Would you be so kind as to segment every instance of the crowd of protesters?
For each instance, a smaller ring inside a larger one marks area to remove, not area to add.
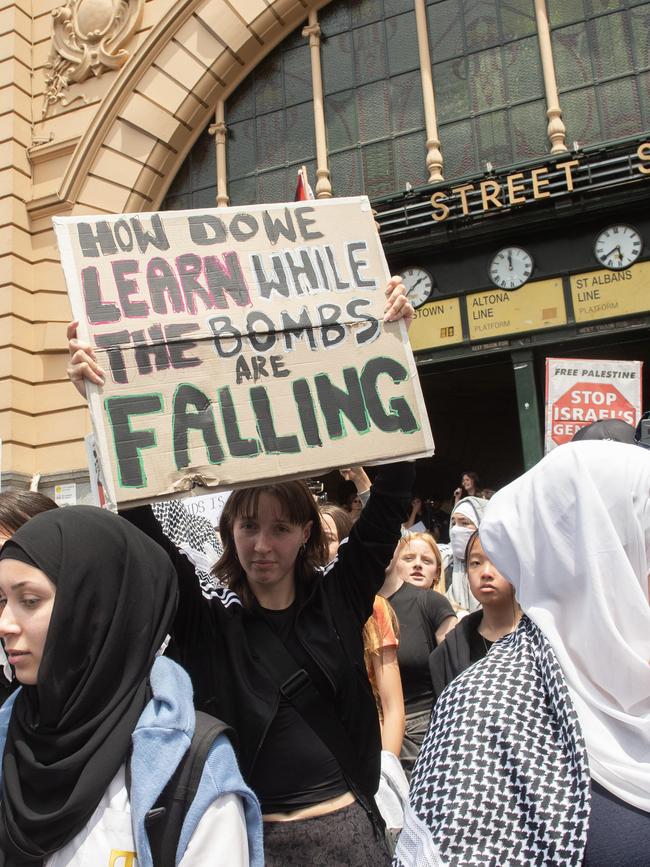
[[[5,679],[0,710],[0,867],[109,865],[111,853],[133,856],[139,865],[390,865],[552,864],[609,867],[647,865],[650,840],[650,456],[644,448],[601,440],[563,445],[492,497],[472,470],[463,473],[446,516],[440,502],[413,496],[414,463],[378,467],[372,483],[360,467],[341,471],[356,489],[342,505],[318,504],[305,482],[290,481],[237,490],[227,500],[212,547],[219,557],[208,576],[186,554],[182,539],[169,529],[169,513],[149,505],[114,514],[91,507],[58,508],[42,494],[0,494],[0,635]],[[86,381],[103,382],[92,348],[79,342],[70,326],[70,377],[83,394]],[[387,317],[412,317],[402,284],[395,278],[387,288]]]

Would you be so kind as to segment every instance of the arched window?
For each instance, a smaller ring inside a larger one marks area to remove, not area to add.
[[[548,0],[553,49],[560,99],[567,130],[567,143],[575,141],[584,146],[633,135],[650,127],[650,4],[623,0]]]
[[[334,0],[319,11],[325,122],[332,189],[336,197],[364,193],[374,198],[426,183],[426,139],[414,0]],[[483,172],[487,162],[499,168],[548,154],[546,106],[533,0],[426,0],[430,50],[444,176],[447,180]],[[556,72],[568,146],[574,141],[583,146],[632,135],[650,126],[650,4],[632,0],[547,0]],[[226,102],[228,192],[232,205],[293,199],[299,165],[305,164],[315,187],[315,146],[310,49],[300,26],[250,73]],[[205,132],[198,140],[170,189],[164,206],[176,208],[215,205],[215,141]]]
[[[546,108],[533,0],[428,0],[429,35],[438,121],[446,179],[483,171],[487,162],[499,167],[542,155],[548,151]]]
[[[302,35],[302,25],[288,37],[253,70],[226,103],[228,190],[231,203],[237,205],[258,202],[288,201],[293,198],[296,186],[297,169],[306,163],[313,185],[315,181],[315,146],[310,57],[308,41]]]
[[[352,195],[364,193],[372,197],[403,190],[407,182],[414,186],[426,182],[424,115],[415,16],[413,0],[363,0],[359,2],[336,0],[318,13],[324,39],[321,46],[325,115],[332,187],[335,195]]]

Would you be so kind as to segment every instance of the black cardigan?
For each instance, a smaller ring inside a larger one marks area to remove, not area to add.
[[[362,629],[372,610],[374,598],[384,581],[385,572],[400,537],[401,523],[408,509],[414,475],[413,463],[399,463],[380,468],[368,502],[353,528],[348,542],[340,547],[337,559],[323,572],[316,572],[306,585],[296,587],[298,606],[294,632],[304,653],[301,662],[319,688],[326,683],[327,694],[351,740],[363,777],[355,782],[367,797],[373,798],[379,783],[381,740],[376,706],[364,663]],[[148,506],[125,511],[124,516],[164,547],[175,564],[179,580],[179,605],[173,628],[173,657],[187,670],[192,679],[197,707],[227,722],[237,731],[240,767],[245,778],[249,779],[265,734],[276,713],[279,697],[246,638],[247,621],[257,615],[236,603],[225,606],[221,600],[203,597],[192,563],[166,538]]]
[[[470,633],[477,631],[484,612],[480,609],[460,619],[456,626],[446,636],[444,641],[432,651],[429,657],[429,666],[433,688],[433,707],[445,688],[451,681],[472,664],[470,658]]]

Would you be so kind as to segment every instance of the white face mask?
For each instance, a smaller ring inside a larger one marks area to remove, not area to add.
[[[454,558],[458,560],[464,560],[467,546],[470,538],[476,530],[474,529],[462,526],[452,526],[450,530],[450,542]]]

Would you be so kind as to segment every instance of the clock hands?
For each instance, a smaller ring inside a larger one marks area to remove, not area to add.
[[[413,283],[410,289],[407,293],[407,294],[411,294],[411,293],[419,284],[423,282],[425,278],[421,277]]]
[[[618,254],[619,261],[623,261],[623,256],[621,251],[620,244],[615,246],[613,249],[603,256],[603,259],[609,259],[616,251]]]

